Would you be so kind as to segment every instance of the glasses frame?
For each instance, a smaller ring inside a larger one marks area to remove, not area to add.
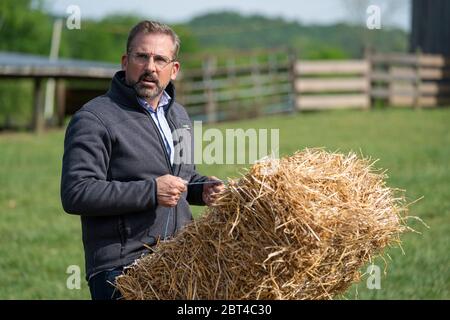
[[[151,54],[143,52],[129,52],[128,55],[132,58],[134,62],[140,65],[145,65],[149,64],[151,58],[153,57],[153,63],[154,63],[157,70],[161,70],[165,68],[171,63],[175,62],[178,60],[176,58],[172,59],[166,56],[158,54]],[[155,57],[159,57],[163,58],[165,64],[161,66],[156,62]],[[143,59],[143,57],[145,57],[145,61],[141,61],[138,59]]]

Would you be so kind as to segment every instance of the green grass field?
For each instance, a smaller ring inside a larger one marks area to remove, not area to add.
[[[388,186],[406,189],[409,202],[423,196],[425,197],[410,208],[410,214],[421,218],[429,225],[430,229],[417,222],[411,222],[411,226],[423,234],[406,234],[403,238],[404,256],[399,248],[388,249],[392,260],[388,261],[387,274],[382,276],[380,290],[369,290],[364,280],[350,289],[346,297],[352,299],[450,299],[450,109],[446,108],[431,110],[401,110],[347,111],[293,114],[217,125],[218,129],[233,128],[280,128],[280,155],[287,155],[305,147],[324,147],[328,150],[346,152],[352,150],[379,160],[377,167],[388,169]],[[64,214],[60,203],[59,190],[61,160],[63,149],[63,131],[52,131],[39,136],[28,134],[0,134],[0,299],[89,299],[89,290],[82,274],[81,289],[67,290],[66,283],[68,265],[79,265],[84,273],[84,260],[79,217]],[[240,166],[218,165],[199,165],[199,171],[208,175],[215,175],[222,178],[237,177]],[[204,209],[195,206],[194,212],[197,216]],[[384,262],[376,260],[377,264],[384,270]]]

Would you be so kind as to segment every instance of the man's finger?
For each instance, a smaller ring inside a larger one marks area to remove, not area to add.
[[[158,194],[158,196],[163,197],[171,197],[174,195],[170,194]]]
[[[181,178],[180,181],[175,182],[177,183],[174,183],[173,187],[180,191],[181,192],[185,192],[187,189],[186,184],[183,182],[186,180],[181,180]]]
[[[180,190],[176,188],[172,188],[172,189],[167,190],[163,193],[160,193],[161,195],[176,196],[180,194]]]

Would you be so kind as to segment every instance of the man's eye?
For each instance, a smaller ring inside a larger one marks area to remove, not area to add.
[[[146,59],[149,57],[145,54],[137,54],[137,58],[142,59]]]
[[[167,62],[167,59],[165,57],[161,56],[154,56],[154,60],[157,62]]]

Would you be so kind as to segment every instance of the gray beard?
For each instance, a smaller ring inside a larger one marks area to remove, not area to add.
[[[133,86],[134,89],[138,97],[146,99],[153,99],[157,97],[162,93],[164,89],[159,83],[154,83],[156,84],[156,88],[152,89],[144,87],[138,80]]]

